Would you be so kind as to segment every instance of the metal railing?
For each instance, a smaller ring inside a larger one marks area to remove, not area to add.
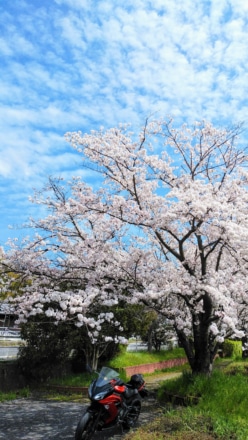
[[[13,339],[11,338],[19,339],[20,337],[20,331],[21,330],[8,327],[0,327],[0,338]]]

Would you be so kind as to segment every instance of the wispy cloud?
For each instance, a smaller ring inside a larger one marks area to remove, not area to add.
[[[1,226],[0,245],[8,237],[7,224],[15,224],[25,218],[30,209],[27,199],[33,188],[42,186],[49,175],[71,175],[80,169],[80,159],[64,141],[63,134],[67,131],[79,130],[83,131],[116,125],[120,122],[131,122],[137,129],[149,114],[157,111],[160,115],[173,114],[179,122],[205,118],[219,125],[228,125],[233,122],[247,120],[248,58],[248,3],[242,0],[198,0],[179,0],[175,2],[168,0],[127,0],[123,2],[119,0],[15,0],[0,3],[0,24],[2,30],[0,40],[1,68],[0,91],[1,100],[0,107],[0,168]]]

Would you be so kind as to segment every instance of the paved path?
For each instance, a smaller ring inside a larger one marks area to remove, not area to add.
[[[74,402],[60,402],[36,398],[30,398],[26,399],[18,399],[10,402],[0,403],[0,440],[73,440],[76,427],[81,415],[83,408],[88,404],[88,400],[84,399],[82,403]],[[160,410],[154,392],[151,391],[149,397],[144,400],[142,404],[142,410],[138,421],[137,426],[150,421],[156,417]],[[94,440],[118,440],[123,438],[120,428],[112,428],[114,429],[99,433],[94,436]],[[160,380],[176,377],[178,373],[171,374],[163,374],[154,378],[149,379],[147,386],[148,389],[156,389]]]
[[[27,399],[20,399],[13,401],[0,404],[0,440],[7,440],[73,440],[76,427],[84,406],[86,405],[86,402],[82,403],[68,402],[56,402],[47,400]],[[156,408],[155,398],[152,394],[143,404],[139,420],[137,426],[148,421],[156,415]],[[119,427],[95,435],[93,440],[120,440],[123,436]]]
[[[28,399],[19,399],[14,401],[0,404],[0,439],[3,440],[30,440],[48,440],[52,439],[61,440],[73,439],[76,426],[82,410],[82,404],[67,402],[56,402]]]

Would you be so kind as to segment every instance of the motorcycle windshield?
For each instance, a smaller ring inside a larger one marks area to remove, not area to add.
[[[100,371],[99,376],[97,380],[96,385],[98,387],[102,387],[107,384],[113,379],[117,379],[119,377],[119,373],[112,369],[107,367],[102,367],[102,369]]]

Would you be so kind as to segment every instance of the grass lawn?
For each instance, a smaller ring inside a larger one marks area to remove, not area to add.
[[[29,388],[24,388],[22,389],[17,391],[5,392],[1,392],[0,390],[0,402],[8,401],[20,398],[25,398],[30,396],[30,392]]]
[[[124,440],[154,440],[210,440],[214,439],[229,440],[248,440],[248,422],[247,418],[248,406],[248,375],[247,373],[248,361],[234,362],[230,360],[229,365],[224,369],[216,368],[211,377],[200,375],[193,376],[188,372],[184,373],[181,377],[170,381],[165,381],[161,386],[159,390],[159,398],[162,406],[164,406],[164,414],[153,423],[141,428],[134,433],[129,433]],[[199,397],[199,404],[186,407],[175,408],[164,401],[164,397],[165,392],[170,392],[180,395],[194,395]],[[221,363],[218,364],[220,368]]]
[[[149,353],[147,351],[135,352],[127,352],[126,347],[122,347],[119,353],[110,361],[106,364],[111,368],[116,369],[125,367],[129,366],[133,366],[150,363],[155,363],[160,361],[178,358],[185,357],[184,351],[180,348],[176,348],[172,350],[168,351],[155,352]],[[49,383],[69,386],[88,386],[92,379],[96,377],[96,373],[82,373],[84,374],[70,375],[63,378],[54,379]],[[120,372],[120,376],[124,381],[127,380],[124,372]],[[179,371],[178,366],[177,368],[172,369],[168,369],[168,371]],[[152,373],[152,375],[156,375],[156,373]]]
[[[108,362],[108,366],[112,368],[120,368],[139,365],[142,364],[154,363],[168,360],[172,359],[185,357],[185,351],[181,348],[175,348],[172,350],[167,350],[169,351],[162,350],[159,352],[155,352],[149,353],[148,351],[130,352],[126,352],[126,347],[122,347],[120,351],[112,360]]]

